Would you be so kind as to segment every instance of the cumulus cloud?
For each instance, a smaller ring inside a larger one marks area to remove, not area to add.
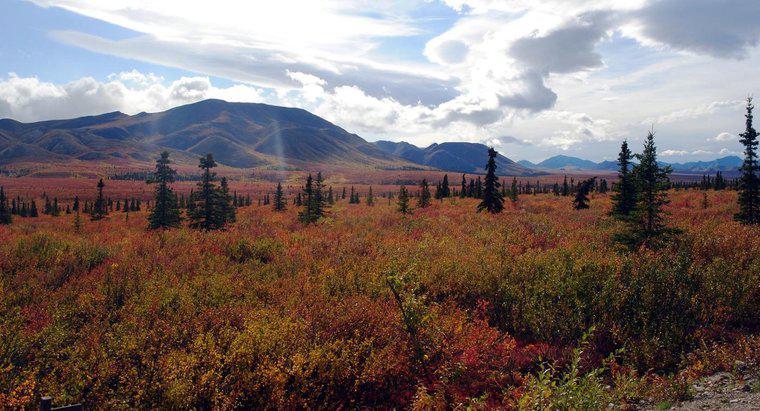
[[[669,149],[661,152],[660,155],[664,157],[683,156],[689,154],[689,152],[685,150],[677,150]]]
[[[740,154],[739,152],[730,150],[726,148],[722,148],[719,152],[719,154],[723,156],[736,155]]]
[[[8,78],[0,79],[0,117],[7,117],[22,121],[35,121],[98,114],[117,110],[132,114],[142,111],[161,111],[178,105],[190,103],[209,98],[218,98],[230,101],[251,102],[263,101],[261,90],[245,85],[235,85],[224,89],[213,86],[208,77],[183,77],[164,86],[159,76],[132,71],[110,75],[108,81],[102,82],[90,77],[86,77],[64,84],[56,84],[42,81],[34,77],[20,77],[12,73]]]
[[[727,132],[722,132],[720,133],[714,137],[710,138],[708,138],[708,141],[714,141],[718,142],[723,141],[738,141],[738,136],[735,135]]]

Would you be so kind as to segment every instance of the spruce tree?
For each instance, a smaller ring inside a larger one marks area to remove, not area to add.
[[[369,186],[369,190],[366,199],[366,204],[369,206],[373,206],[374,204],[374,199],[373,195],[372,186]]]
[[[750,224],[755,225],[760,224],[760,166],[758,163],[758,137],[757,132],[753,127],[753,109],[752,98],[748,98],[747,101],[745,118],[746,122],[745,132],[740,134],[740,141],[744,146],[744,153],[745,157],[742,165],[740,169],[742,174],[739,180],[739,194],[738,198],[739,208],[739,212],[735,214],[734,219],[743,224]]]
[[[397,201],[398,211],[403,214],[407,214],[411,211],[409,207],[409,195],[406,188],[403,184],[400,188],[398,197]]]
[[[428,183],[426,179],[423,179],[420,185],[420,190],[421,188],[420,194],[417,205],[421,208],[427,208],[430,204],[431,195]]]
[[[38,211],[37,205],[35,200],[32,200],[31,203],[29,216],[35,218],[39,216]]]
[[[177,203],[177,196],[169,185],[175,181],[177,173],[170,165],[169,155],[168,151],[163,151],[160,155],[156,162],[155,169],[152,176],[147,182],[149,184],[156,184],[154,196],[155,204],[148,217],[149,225],[149,229],[165,229],[179,227],[181,219],[180,210]]]
[[[459,194],[460,198],[465,198],[467,195],[467,186],[466,175],[464,174],[463,173],[462,178],[460,192]]]
[[[287,201],[284,196],[283,190],[280,182],[279,181],[275,191],[274,204],[274,210],[280,212],[285,210]]]
[[[573,205],[576,210],[587,209],[589,208],[589,200],[588,196],[594,184],[596,178],[594,177],[579,183],[576,195],[573,201]]]
[[[636,183],[630,168],[631,164],[632,154],[628,147],[627,141],[624,140],[621,146],[621,150],[619,154],[618,163],[619,167],[618,176],[618,180],[612,189],[615,193],[611,198],[613,202],[613,206],[610,214],[619,219],[626,219],[633,213],[636,207]]]
[[[451,195],[451,191],[450,189],[448,176],[446,173],[443,178],[443,181],[441,187],[441,193],[442,197],[450,197]]]
[[[229,191],[228,181],[226,177],[222,177],[220,181],[220,186],[217,192],[216,204],[216,217],[218,220],[218,224],[223,227],[236,221],[236,210],[234,205],[232,196]],[[267,202],[269,202],[269,198],[267,193]]]
[[[216,174],[210,170],[216,167],[216,163],[213,158],[212,154],[208,153],[205,157],[201,157],[199,161],[199,166],[203,171],[201,178],[197,185],[198,190],[193,192],[189,201],[188,218],[190,222],[190,227],[205,230],[214,230],[223,229],[228,220],[229,215],[229,211],[222,202],[225,197],[220,190],[215,184]],[[227,200],[229,200],[229,195],[227,194]]]
[[[570,192],[570,189],[567,180],[567,176],[565,175],[564,177],[561,194],[563,196],[568,196]]]
[[[642,244],[655,245],[655,242],[665,235],[677,232],[678,231],[667,227],[664,223],[665,210],[662,208],[668,203],[667,192],[671,170],[670,166],[661,167],[657,162],[656,149],[653,132],[649,132],[644,147],[643,153],[637,156],[641,163],[633,167],[633,172],[636,184],[637,198],[636,209],[633,214],[633,220],[629,223],[630,227],[629,233],[623,237],[624,242],[634,246]]]
[[[510,198],[513,203],[517,201],[518,199],[518,189],[517,182],[516,178],[513,178],[513,180],[511,184],[510,194]]]
[[[313,179],[310,173],[307,178],[306,184],[303,190],[303,196],[301,199],[304,209],[299,213],[299,217],[300,221],[307,224],[309,223],[316,222],[317,218],[315,217],[315,213],[313,209],[314,205],[313,196],[314,198],[314,186]]]
[[[11,210],[9,206],[7,197],[2,186],[0,186],[0,224],[6,225],[12,223],[12,217]]]
[[[100,179],[97,185],[98,195],[96,200],[92,207],[91,220],[95,221],[103,219],[107,214],[106,202],[103,196],[103,189],[105,185],[102,179]]]
[[[491,146],[488,151],[488,156],[489,158],[486,167],[485,185],[483,191],[482,200],[477,208],[478,212],[485,210],[493,214],[499,213],[504,209],[503,202],[504,200],[499,189],[500,184],[496,175],[496,170],[497,166],[495,160],[498,154]]]

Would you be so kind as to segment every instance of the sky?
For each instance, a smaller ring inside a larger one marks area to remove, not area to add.
[[[672,163],[742,154],[737,135],[744,129],[744,99],[760,92],[760,0],[280,0],[276,1],[96,0],[0,0],[0,116],[27,122],[121,111],[130,114],[158,111],[209,98],[304,108],[370,141],[381,140],[406,141],[421,146],[448,141],[478,142],[491,145],[510,158],[538,161],[559,153],[598,161],[614,159],[624,138],[636,149],[653,127],[661,158]]]

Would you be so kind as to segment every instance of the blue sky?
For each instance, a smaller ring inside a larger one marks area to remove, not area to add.
[[[369,140],[405,140],[421,146],[442,141],[486,142],[513,159],[539,160],[555,154],[575,155],[595,160],[614,159],[621,140],[627,137],[635,147],[654,125],[661,154],[668,161],[707,159],[740,152],[736,135],[743,127],[742,100],[759,89],[760,2],[753,0],[405,0],[377,2],[366,0],[284,0],[276,2],[187,1],[3,0],[0,7],[0,116],[26,121],[78,116],[118,110],[128,113],[161,110],[206,98],[259,102],[305,108]]]

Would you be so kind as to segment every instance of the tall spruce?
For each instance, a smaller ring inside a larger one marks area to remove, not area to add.
[[[758,164],[758,136],[757,132],[753,127],[753,107],[751,96],[747,101],[745,119],[745,131],[740,134],[740,141],[744,146],[744,160],[740,169],[742,174],[739,180],[739,194],[738,198],[739,212],[734,215],[735,220],[743,224],[750,224],[755,225],[760,224],[760,167]]]
[[[152,176],[147,182],[149,184],[156,184],[154,196],[155,204],[148,217],[149,225],[149,229],[164,229],[180,227],[181,216],[177,201],[177,196],[169,185],[175,181],[177,172],[170,167],[169,153],[163,150],[156,162],[155,170]]]
[[[464,173],[462,176],[461,186],[459,196],[461,198],[465,198],[467,195],[467,183],[466,176]]]
[[[282,186],[280,182],[278,182],[275,193],[274,202],[274,207],[273,205],[274,210],[280,212],[285,210],[287,201],[284,196]]]
[[[442,197],[450,197],[451,195],[451,191],[449,183],[448,175],[446,173],[443,178],[443,181],[441,187],[441,193]]]
[[[576,195],[573,201],[573,205],[576,210],[589,209],[589,200],[588,196],[595,183],[596,177],[592,177],[579,183],[576,193]]]
[[[11,209],[8,203],[8,199],[4,191],[4,188],[0,186],[0,224],[6,225],[12,223],[12,216]]]
[[[216,167],[216,163],[212,156],[209,152],[205,157],[201,157],[199,161],[199,166],[203,171],[201,179],[197,184],[197,190],[192,192],[189,200],[188,211],[188,218],[190,222],[190,227],[205,230],[217,230],[225,228],[228,222],[229,210],[223,205],[224,195],[222,195],[220,188],[215,185],[216,174],[210,170]]]
[[[654,141],[654,133],[650,131],[647,136],[642,154],[636,156],[641,163],[633,167],[633,173],[635,177],[637,196],[636,210],[633,214],[633,220],[629,239],[635,244],[648,244],[666,234],[675,232],[675,230],[667,228],[664,222],[665,211],[664,206],[669,203],[667,192],[669,184],[669,175],[672,171],[670,166],[661,167],[657,162],[656,147]]]
[[[618,173],[618,180],[612,190],[616,193],[612,196],[613,206],[610,214],[619,219],[626,219],[636,210],[636,183],[630,167],[631,165],[632,154],[628,146],[628,142],[624,140],[621,146],[621,150],[619,154],[618,163],[619,168]]]
[[[499,213],[503,210],[504,206],[503,204],[504,200],[500,191],[500,184],[496,175],[496,170],[497,166],[495,160],[498,154],[494,148],[490,147],[488,151],[488,161],[486,165],[486,173],[481,203],[477,207],[478,212],[485,210],[493,214]]]
[[[510,192],[510,198],[513,203],[517,201],[518,199],[518,187],[516,178],[513,178],[511,185]]]
[[[216,209],[217,213],[217,218],[222,226],[227,225],[236,221],[236,209],[234,204],[232,195],[230,193],[227,177],[222,177],[220,181],[220,187],[217,193],[217,205]],[[268,193],[267,195],[267,201],[269,200]]]
[[[403,184],[400,188],[397,200],[397,210],[403,214],[407,214],[410,213],[409,200],[409,195],[406,188]]]
[[[369,206],[373,206],[374,204],[374,198],[372,188],[372,186],[369,186],[369,188],[368,193],[366,199],[366,204]]]
[[[105,185],[102,179],[100,179],[97,185],[98,193],[97,199],[93,205],[91,215],[91,220],[95,221],[103,219],[108,213],[107,209],[107,205],[103,195],[103,190]]]
[[[420,184],[420,194],[418,198],[417,206],[421,208],[427,208],[430,204],[431,195],[428,183],[424,178]]]

